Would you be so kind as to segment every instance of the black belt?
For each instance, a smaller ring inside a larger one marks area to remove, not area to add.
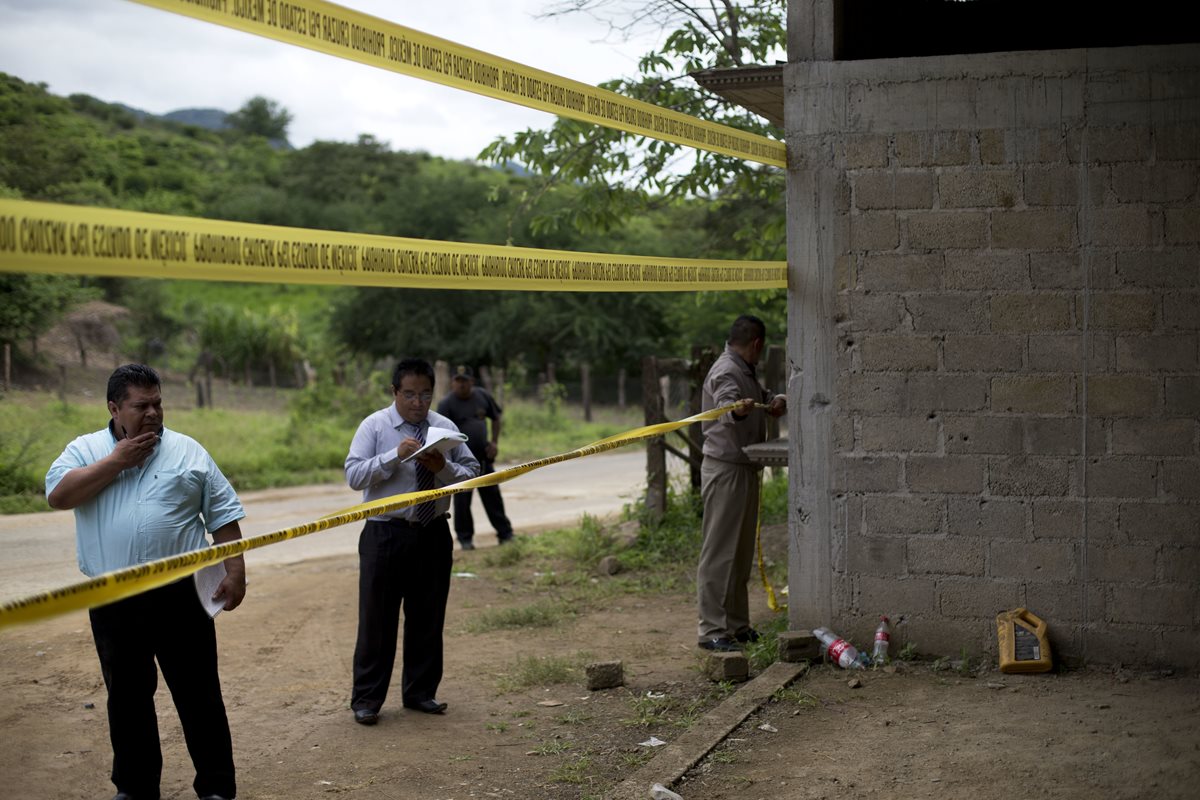
[[[443,513],[433,518],[424,524],[417,524],[407,519],[399,518],[390,518],[383,520],[370,520],[391,527],[412,530],[422,530],[429,527],[438,522],[446,520],[450,517],[450,513]]]

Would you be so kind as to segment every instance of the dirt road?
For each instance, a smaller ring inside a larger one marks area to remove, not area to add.
[[[645,455],[641,449],[627,449],[560,463],[521,476],[501,486],[507,512],[518,534],[572,524],[585,513],[600,517],[619,513],[624,505],[634,500],[644,483]],[[0,602],[82,580],[75,557],[73,512],[51,512],[0,516]],[[242,528],[245,535],[261,534],[307,522],[362,501],[359,494],[343,485],[333,484],[241,493],[247,516]],[[356,523],[256,550],[247,555],[249,569],[268,564],[293,564],[312,558],[355,553],[361,525]],[[472,500],[478,543],[486,545],[495,541],[477,492]]]

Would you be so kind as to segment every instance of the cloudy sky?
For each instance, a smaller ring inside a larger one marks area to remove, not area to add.
[[[257,94],[273,99],[294,114],[289,139],[302,147],[318,139],[347,141],[367,132],[401,150],[420,150],[451,158],[472,158],[496,136],[548,125],[554,119],[548,114],[359,64],[123,0],[0,0],[0,70],[30,82],[45,82],[54,94],[84,93],[159,114],[184,107],[214,107],[232,111]],[[636,74],[637,58],[657,45],[654,37],[625,41],[608,34],[607,25],[579,14],[537,20],[551,0],[343,0],[339,4],[411,28],[589,84]]]

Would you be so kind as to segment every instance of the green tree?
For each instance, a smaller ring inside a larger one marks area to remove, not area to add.
[[[274,101],[261,96],[255,96],[248,101],[237,111],[227,115],[226,121],[231,128],[245,135],[259,136],[269,141],[286,142],[287,130],[292,120],[291,113]]]
[[[545,228],[568,224],[580,230],[611,230],[633,215],[679,198],[700,196],[715,199],[718,208],[750,200],[760,207],[775,208],[772,218],[736,227],[731,233],[740,250],[752,258],[781,258],[784,244],[783,174],[780,170],[739,159],[625,133],[560,117],[550,129],[525,131],[495,140],[480,156],[498,163],[521,162],[538,177],[522,204],[534,207],[554,186],[576,183],[582,187],[576,204],[540,212],[536,224]],[[711,68],[726,68],[766,62],[784,47],[786,0],[719,1],[704,5],[683,0],[562,0],[549,14],[588,13],[606,20],[617,35],[648,26],[670,31],[661,47],[641,58],[638,78],[609,81],[601,85],[626,96],[755,133],[780,137],[780,131],[750,112],[730,106],[696,86],[688,73]]]

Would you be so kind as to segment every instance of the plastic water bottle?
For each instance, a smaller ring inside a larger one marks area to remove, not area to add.
[[[886,663],[889,657],[890,634],[889,627],[889,620],[887,616],[881,616],[880,623],[875,632],[873,650],[871,659],[874,664],[879,665]]]
[[[655,783],[651,789],[651,797],[655,800],[683,800],[682,796],[667,788],[660,783]]]
[[[824,627],[812,630],[813,635],[817,637],[827,651],[830,659],[845,669],[863,669],[858,652],[854,646]]]

